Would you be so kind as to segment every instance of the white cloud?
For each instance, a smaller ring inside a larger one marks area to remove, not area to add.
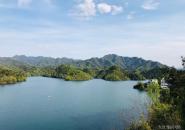
[[[96,5],[94,1],[92,0],[83,0],[82,2],[78,4],[72,14],[78,17],[83,17],[87,18],[93,16],[97,15],[96,14]]]
[[[121,13],[123,11],[123,7],[114,5],[112,5],[112,15],[115,15]]]
[[[32,0],[18,0],[17,3],[18,7],[22,7],[20,8],[24,7],[23,8],[25,7],[29,7],[32,2]]]
[[[105,3],[101,3],[97,5],[98,11],[102,14],[109,13],[113,10],[112,9],[111,5]]]
[[[82,18],[89,19],[91,17],[96,16],[96,13],[99,12],[101,14],[109,14],[116,15],[122,12],[123,11],[123,7],[115,5],[113,5],[105,3],[95,3],[95,1],[93,0],[78,0],[80,3],[77,4],[73,10],[71,14],[71,15],[76,17],[78,18]]]
[[[111,13],[113,15],[115,15],[121,13],[123,11],[123,7],[114,5],[112,5],[105,3],[99,3],[97,6],[98,11],[102,14]]]
[[[146,0],[142,6],[143,9],[148,10],[156,10],[159,6],[160,4],[161,3],[156,0]]]

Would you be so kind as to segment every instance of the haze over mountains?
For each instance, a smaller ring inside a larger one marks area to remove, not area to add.
[[[132,71],[137,69],[142,70],[149,70],[155,68],[162,68],[167,67],[167,66],[158,62],[149,60],[145,60],[141,58],[135,57],[127,57],[119,56],[114,54],[105,55],[105,56],[101,58],[93,58],[85,60],[78,60],[67,58],[60,58],[42,57],[43,56],[35,57],[30,57],[23,55],[17,55],[13,57],[5,58],[0,58],[0,65],[12,66],[16,66],[18,67],[23,66],[27,66],[46,67],[56,67],[62,64],[68,64],[73,65],[77,67],[88,68],[98,68],[109,67],[115,65],[119,66],[129,71]]]

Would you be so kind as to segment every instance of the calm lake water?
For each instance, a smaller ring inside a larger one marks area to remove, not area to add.
[[[118,130],[122,130],[127,127],[130,122],[139,118],[142,113],[147,113],[147,102],[148,98],[145,92],[140,92],[132,88],[138,82],[134,81],[111,82],[102,80],[95,80],[80,82],[68,82],[58,79],[38,77],[32,77],[27,80],[27,82],[22,83],[13,85],[1,86],[0,89],[0,130],[112,130],[116,129]]]

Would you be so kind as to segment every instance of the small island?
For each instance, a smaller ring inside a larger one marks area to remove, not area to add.
[[[147,88],[147,83],[139,82],[134,86],[134,89],[137,89],[141,91],[145,91]]]

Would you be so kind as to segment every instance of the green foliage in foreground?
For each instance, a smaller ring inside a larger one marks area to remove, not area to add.
[[[171,74],[170,75],[171,78],[169,79],[169,83],[173,85],[172,86],[170,89],[170,99],[171,103],[173,106],[173,108],[180,112],[180,114],[182,118],[182,125],[185,130],[185,71],[178,71],[176,72],[175,72]]]
[[[79,69],[69,65],[62,65],[56,68],[56,76],[54,77],[65,79],[63,80],[72,81],[81,81],[88,80],[92,79],[92,76],[87,73],[86,73]]]
[[[6,67],[0,66],[0,85],[11,84],[13,84],[19,82],[26,81],[26,79],[27,77],[25,73],[17,70],[13,70]]]
[[[160,89],[158,85],[153,83],[154,84],[150,84],[147,88],[147,92],[152,101],[152,103],[150,107],[149,108],[149,113],[147,121],[146,121],[152,130],[171,129],[175,130],[176,129],[181,130],[185,129],[185,81],[185,71],[178,71],[173,69],[167,74],[169,75],[168,79],[168,83],[172,84],[171,85],[169,90],[166,90]],[[145,126],[145,123],[139,123],[139,121],[133,124],[132,124],[129,130],[140,130],[143,125]],[[145,127],[141,129],[145,130]]]
[[[182,122],[181,116],[179,111],[174,109],[173,106],[174,105],[168,104],[160,103],[158,104],[152,105],[150,108],[149,114],[149,118],[150,124],[152,128],[157,130],[160,129],[161,126],[166,126],[164,127],[170,126],[172,127],[181,126],[181,120]]]
[[[160,95],[160,85],[157,83],[155,83],[151,82],[147,87],[147,93],[151,99],[153,104],[155,105],[160,103],[160,99],[159,101]]]
[[[160,90],[160,86],[154,83],[152,84],[150,84],[147,89],[148,92],[147,92],[150,97],[152,101],[152,104],[149,110],[149,120],[152,128],[158,130],[156,129],[160,129],[161,126],[169,126],[174,127],[178,125],[181,125],[181,119],[179,111],[176,109],[174,109],[175,105],[174,107],[172,103],[171,105],[171,102],[167,103],[168,102],[162,102],[165,100],[161,100],[159,99],[163,99],[159,97],[162,96],[168,97],[164,95],[168,93],[161,92],[164,90]]]
[[[152,130],[148,122],[142,117],[139,121],[135,122],[133,122],[127,130]]]

